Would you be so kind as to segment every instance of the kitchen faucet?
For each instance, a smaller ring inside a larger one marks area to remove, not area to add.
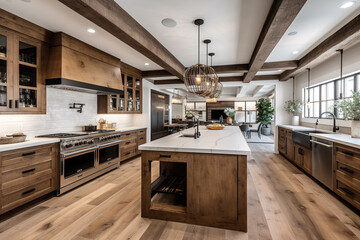
[[[316,126],[318,125],[318,121],[321,117],[323,114],[330,114],[332,116],[333,120],[333,132],[337,132],[335,131],[339,130],[339,127],[336,127],[336,118],[334,114],[330,112],[324,112],[322,113],[321,113],[319,117],[316,121]]]

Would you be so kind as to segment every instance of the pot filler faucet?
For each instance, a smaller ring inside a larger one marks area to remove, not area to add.
[[[331,115],[333,119],[333,132],[337,132],[335,131],[339,130],[339,127],[336,127],[336,118],[334,114],[330,112],[324,112],[322,113],[321,113],[319,117],[316,121],[316,127],[318,124],[318,120],[323,116],[321,115],[327,114]]]

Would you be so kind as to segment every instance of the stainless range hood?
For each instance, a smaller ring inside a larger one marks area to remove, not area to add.
[[[99,95],[116,94],[121,94],[124,92],[121,90],[115,89],[87,83],[82,82],[68,79],[64,78],[53,78],[51,79],[46,79],[46,86],[61,89],[74,91],[81,92],[90,93]]]

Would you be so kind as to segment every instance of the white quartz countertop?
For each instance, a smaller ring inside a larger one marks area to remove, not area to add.
[[[251,152],[249,147],[239,127],[235,126],[228,126],[221,130],[210,130],[203,126],[200,126],[200,130],[201,136],[197,140],[192,137],[179,137],[179,132],[139,146],[139,150],[159,151],[178,152],[207,153],[219,154],[240,155],[247,155]],[[194,128],[189,128],[191,129],[187,129],[182,133],[194,133]]]
[[[352,138],[351,135],[345,134],[321,134],[315,133],[317,134],[310,134],[310,136],[312,136],[323,139],[338,143],[352,147],[360,149],[360,139],[358,138]]]
[[[38,146],[48,144],[59,142],[60,142],[60,139],[56,138],[34,138],[30,139],[26,139],[26,141],[21,143],[5,144],[1,144],[0,147],[0,152],[25,148],[30,147]]]
[[[320,129],[317,129],[317,131],[321,131],[325,133],[326,134],[316,133],[310,133],[310,136],[321,138],[327,140],[345,145],[356,148],[360,148],[360,139],[358,138],[352,138],[351,135],[345,134],[336,133],[332,133],[332,132]],[[301,126],[283,125],[278,125],[278,126],[293,130],[293,131],[300,130],[305,130],[303,131],[310,130],[315,130],[315,128],[310,128]]]
[[[134,126],[132,127],[123,127],[123,128],[121,127],[116,129],[116,131],[123,132],[131,131],[136,130],[148,128],[145,126]]]

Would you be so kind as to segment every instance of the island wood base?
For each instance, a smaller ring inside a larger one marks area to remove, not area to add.
[[[142,217],[173,221],[241,231],[247,232],[247,155],[229,155],[201,153],[161,152],[142,150]],[[159,161],[160,167],[160,174],[152,172],[151,165],[155,161]],[[152,182],[151,178],[156,175],[161,176]]]

